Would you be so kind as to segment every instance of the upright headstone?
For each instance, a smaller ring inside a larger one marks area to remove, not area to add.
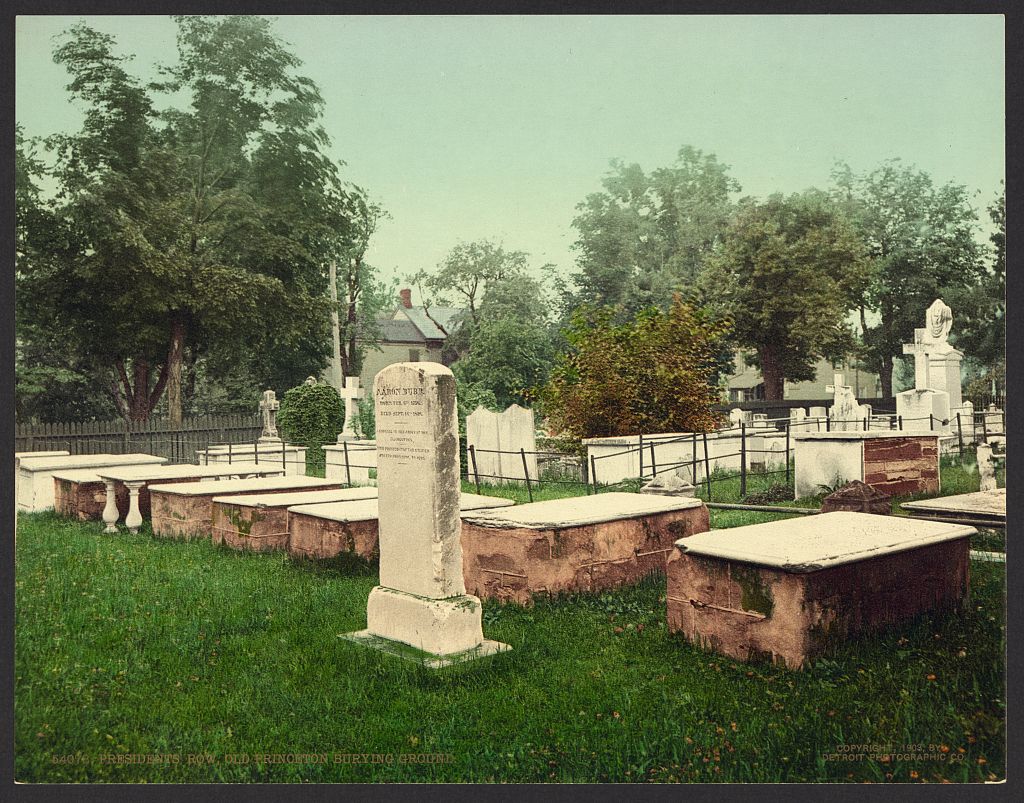
[[[536,433],[532,411],[514,404],[500,414],[479,407],[466,418],[467,448],[474,447],[469,470],[473,472],[475,462],[476,473],[483,482],[524,481],[527,476],[532,480],[538,479],[536,448]]]
[[[360,387],[358,375],[354,377],[345,377],[344,384],[341,394],[345,404],[345,418],[342,431],[338,436],[338,442],[358,438],[355,427],[358,416],[357,401],[364,397],[364,389]]]
[[[828,416],[827,409],[823,406],[811,406],[809,409],[809,420],[807,427],[807,431],[825,431],[825,422]]]
[[[958,412],[962,417],[968,412],[963,409],[960,365],[963,355],[947,342],[952,323],[952,310],[940,299],[936,299],[925,313],[925,326],[914,330],[914,343],[903,345],[903,354],[913,354],[915,361],[915,388],[896,394],[897,414],[901,417],[904,430],[915,431],[927,430],[949,432]]]
[[[834,402],[829,411],[829,415],[831,431],[855,431],[861,428],[859,406],[850,386],[843,384],[844,378],[842,374],[836,373],[833,384],[825,387],[827,392],[833,392]]]
[[[991,491],[997,489],[992,453],[992,448],[986,444],[979,444],[977,447],[977,461],[980,477],[980,491]]]
[[[738,408],[732,408],[729,412],[729,421],[731,427],[739,427],[741,423],[745,423],[749,420],[748,416],[749,416],[748,412]]]
[[[378,461],[380,584],[369,593],[366,630],[346,635],[353,640],[436,667],[505,650],[509,646],[483,639],[480,599],[465,594],[460,536],[460,482],[455,380],[450,370],[435,362],[396,363],[377,373],[374,383]]]
[[[259,407],[263,420],[263,430],[259,441],[264,443],[269,442],[280,442],[276,426],[276,413],[281,404],[277,401],[275,391],[268,389],[262,395]]]

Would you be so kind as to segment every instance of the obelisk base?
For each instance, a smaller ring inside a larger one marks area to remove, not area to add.
[[[367,607],[367,629],[342,635],[346,639],[436,668],[483,657],[511,649],[508,645],[482,638],[482,605],[477,597],[464,595],[443,599],[432,599],[378,586],[370,592]]]

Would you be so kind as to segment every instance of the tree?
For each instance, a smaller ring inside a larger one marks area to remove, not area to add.
[[[871,269],[871,277],[860,308],[866,365],[880,376],[883,396],[892,396],[893,359],[902,356],[902,345],[912,340],[914,329],[922,326],[926,309],[946,286],[975,284],[980,274],[979,248],[975,240],[976,216],[963,186],[951,183],[936,187],[928,173],[904,166],[896,158],[865,174],[857,175],[846,164],[839,163],[833,172],[833,196],[848,214],[865,246]],[[879,317],[878,324],[868,325],[868,309]]]
[[[70,94],[85,105],[85,120],[80,133],[50,138],[58,160],[53,174],[59,189],[51,212],[67,235],[60,243],[40,235],[27,248],[17,282],[30,325],[61,328],[99,370],[111,375],[110,391],[123,415],[132,420],[146,420],[166,391],[171,422],[180,420],[183,406],[183,367],[203,359],[214,348],[246,355],[271,354],[324,367],[327,356],[326,258],[339,231],[348,231],[347,198],[335,165],[323,153],[330,142],[320,124],[323,102],[313,82],[294,73],[300,62],[273,36],[268,22],[256,17],[178,17],[178,62],[162,69],[164,81],[144,86],[127,73],[110,37],[79,23],[68,31],[54,58],[71,73]],[[158,105],[161,94],[184,105]]]
[[[452,367],[458,381],[483,388],[493,393],[496,404],[501,410],[514,403],[527,405],[531,397],[531,389],[543,383],[547,378],[553,352],[551,327],[547,319],[548,304],[541,282],[524,275],[516,275],[493,284],[481,303],[476,323],[467,320],[459,334],[468,340],[468,351]]]
[[[391,285],[383,285],[376,277],[376,270],[364,260],[370,240],[382,219],[388,214],[377,204],[369,200],[358,188],[349,194],[351,232],[343,246],[339,263],[339,281],[343,290],[342,301],[344,315],[340,322],[341,362],[343,376],[354,376],[360,373],[365,350],[361,343],[371,341],[379,337],[376,321],[378,314],[393,302],[394,290]]]
[[[623,324],[615,324],[613,308],[579,308],[573,315],[566,335],[570,347],[559,355],[548,382],[539,392],[542,409],[556,430],[574,439],[670,431],[705,431],[714,425],[712,406],[718,402],[716,357],[728,329],[724,323],[712,321],[706,313],[685,304],[677,294],[667,312],[651,306]]]
[[[573,278],[579,289],[567,299],[567,310],[581,303],[600,305],[620,305],[626,316],[651,304],[666,306],[673,292],[692,286],[726,227],[732,209],[731,194],[740,191],[740,185],[727,174],[728,167],[718,162],[715,156],[684,145],[672,165],[645,174],[639,165],[613,161],[611,170],[602,181],[603,191],[589,195],[577,208],[579,213],[572,223],[579,233],[575,246],[580,270]]]
[[[435,295],[425,304],[465,304],[468,311],[468,320],[475,324],[479,322],[479,305],[490,287],[503,280],[522,275],[527,265],[528,255],[520,251],[506,251],[502,245],[485,240],[468,243],[460,243],[453,248],[432,273],[420,269],[410,280],[420,288],[421,297],[427,298],[421,289],[425,287]]]
[[[953,310],[954,322],[950,337],[951,341],[970,358],[984,367],[983,376],[1005,370],[1005,192],[1000,192],[986,210],[995,229],[990,236],[990,263],[984,267],[978,280],[973,284],[955,283],[943,289],[942,296]]]
[[[836,358],[852,346],[853,340],[844,322],[845,315],[856,303],[867,279],[862,247],[854,230],[822,192],[811,191],[787,197],[776,193],[764,202],[744,198],[703,278],[709,299],[732,318],[735,342],[754,351],[754,362],[762,372],[767,400],[783,399],[784,382],[814,379],[814,362],[820,357]]]

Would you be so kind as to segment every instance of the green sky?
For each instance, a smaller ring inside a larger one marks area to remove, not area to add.
[[[567,272],[573,270],[574,206],[596,189],[612,157],[650,169],[669,164],[684,143],[715,153],[750,195],[826,186],[834,160],[844,159],[856,170],[870,169],[886,158],[898,157],[931,173],[937,182],[956,181],[976,192],[979,211],[995,196],[1004,174],[1003,19],[997,15],[816,16],[694,16],[278,17],[275,28],[305,63],[304,72],[318,83],[326,102],[326,126],[347,179],[365,187],[392,215],[379,231],[368,257],[386,273],[402,276],[434,266],[457,241],[490,238],[531,254],[536,265],[551,261]],[[20,17],[16,25],[16,118],[32,136],[78,127],[81,117],[64,92],[66,73],[51,61],[52,37],[80,17]],[[150,78],[154,63],[174,60],[174,26],[169,18],[153,16],[85,17],[96,28],[116,35],[124,52],[136,54],[133,70]]]

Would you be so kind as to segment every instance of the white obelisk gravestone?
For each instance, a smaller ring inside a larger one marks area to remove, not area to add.
[[[374,390],[378,460],[377,475],[379,519],[380,584],[370,592],[367,609],[367,629],[346,637],[389,652],[424,661],[428,666],[436,667],[509,649],[507,645],[483,639],[481,603],[477,597],[466,595],[462,569],[459,456],[455,380],[451,371],[437,362],[416,362],[391,365],[375,375]],[[411,653],[409,645],[427,655]]]

